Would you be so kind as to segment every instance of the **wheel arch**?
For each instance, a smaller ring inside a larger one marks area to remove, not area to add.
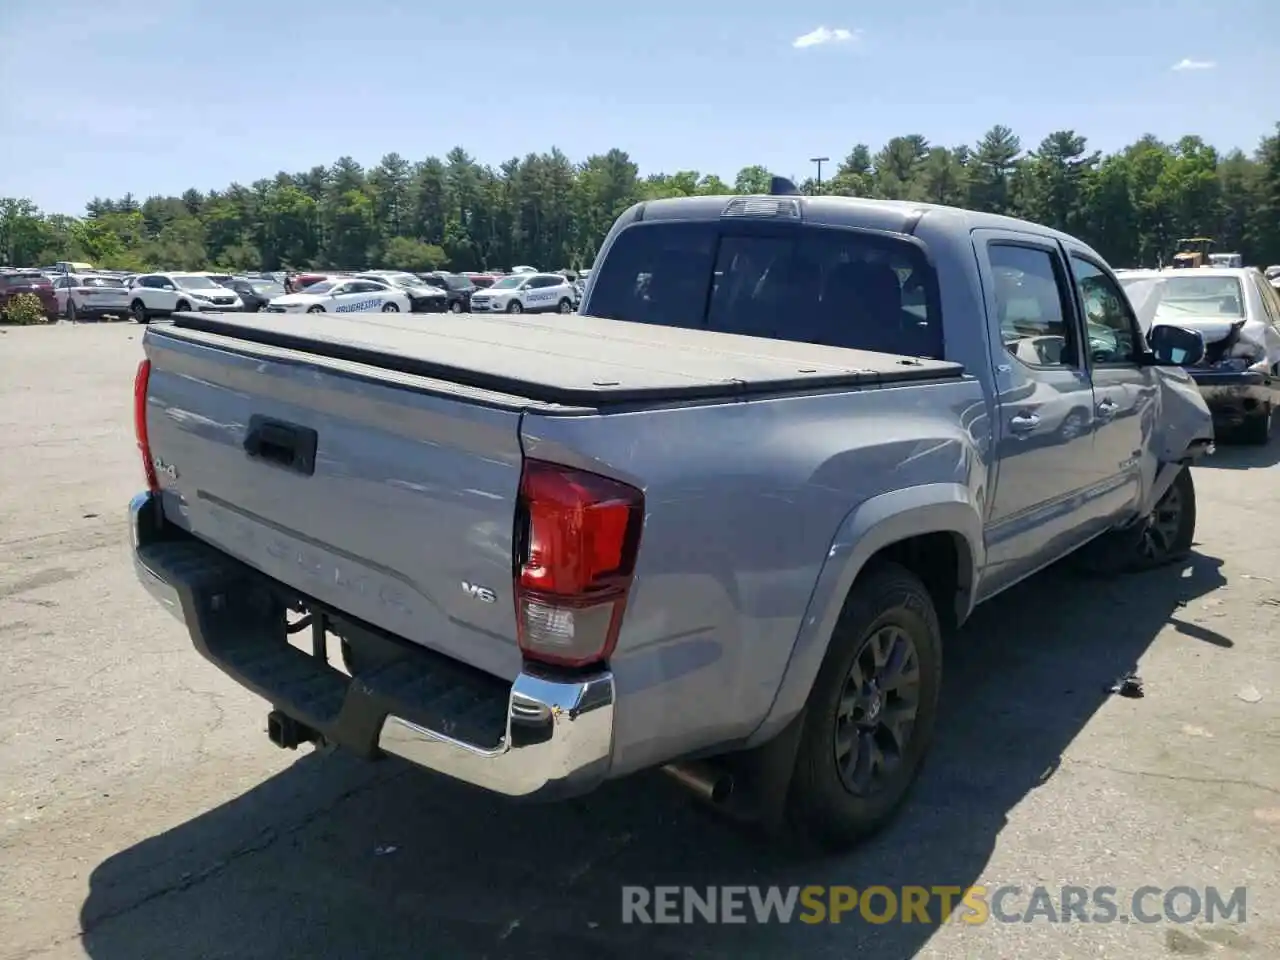
[[[882,562],[893,561],[917,574],[930,592],[944,630],[961,625],[973,609],[977,578],[985,560],[982,515],[969,489],[961,484],[941,483],[907,487],[874,497],[848,513],[836,531],[817,579],[772,706],[750,740],[752,746],[772,738],[802,711],[824,657],[846,598],[859,578]]]

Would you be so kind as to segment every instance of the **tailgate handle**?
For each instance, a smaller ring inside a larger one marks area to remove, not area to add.
[[[243,443],[246,453],[252,458],[269,462],[308,476],[314,474],[318,436],[316,430],[254,414],[250,419],[249,428]]]

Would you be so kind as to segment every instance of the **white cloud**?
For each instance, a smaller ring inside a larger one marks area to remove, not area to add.
[[[842,28],[829,28],[825,26],[820,26],[810,32],[796,38],[791,45],[795,48],[800,49],[833,43],[845,43],[859,38],[861,32]]]
[[[1172,66],[1173,71],[1198,70],[1204,70],[1213,69],[1216,65],[1215,61],[1200,60],[1196,60],[1188,58],[1184,58]]]

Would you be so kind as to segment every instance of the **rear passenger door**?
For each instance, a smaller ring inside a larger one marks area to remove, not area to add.
[[[1108,480],[1108,473],[1094,455],[1095,399],[1087,363],[1082,350],[1072,282],[1062,251],[1054,240],[1015,232],[976,230],[973,235],[986,299],[998,406],[994,430],[998,464],[994,492],[990,495],[987,533],[988,583],[993,592],[1035,571],[1102,528],[1102,510],[1092,497]]]

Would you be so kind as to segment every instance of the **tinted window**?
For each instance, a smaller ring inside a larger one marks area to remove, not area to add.
[[[935,278],[920,248],[905,241],[846,230],[811,228],[775,236],[719,234],[716,223],[657,223],[634,225],[619,235],[596,272],[589,312],[594,315],[638,322],[712,330],[769,338],[941,358],[943,345]]]
[[[1093,263],[1074,256],[1071,259],[1071,268],[1083,303],[1089,351],[1094,362],[1101,363],[1132,362],[1135,358],[1137,347],[1136,324],[1128,298],[1115,280]]]
[[[1006,244],[992,244],[987,248],[993,275],[994,298],[1003,342],[1010,354],[1025,363],[1036,366],[1076,366],[1075,334],[1070,319],[1060,257],[1046,249]]]
[[[83,287],[123,288],[124,284],[121,280],[115,278],[103,277],[89,277],[82,280],[79,285]]]

